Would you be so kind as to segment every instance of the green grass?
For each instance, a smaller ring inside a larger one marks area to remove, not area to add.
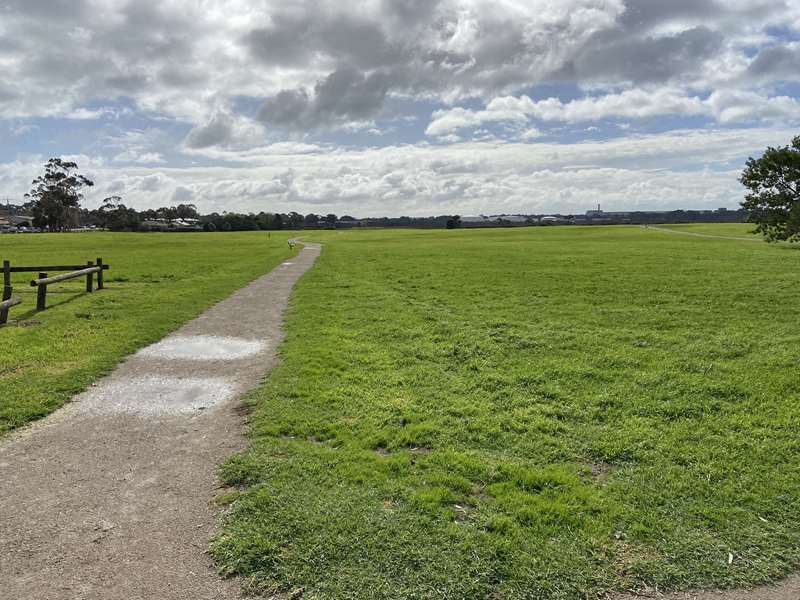
[[[42,312],[34,312],[36,291],[28,283],[36,274],[14,274],[15,294],[23,297],[24,303],[11,309],[11,323],[0,330],[0,434],[52,412],[102,374],[111,370],[122,357],[156,340],[259,275],[268,271],[289,254],[285,234],[247,233],[223,234],[92,234],[0,235],[0,258],[11,260],[12,265],[81,264],[100,256],[113,267],[106,273],[106,290],[86,295],[83,278],[52,285],[48,291],[48,309]]]
[[[299,282],[290,311],[281,364],[249,400],[253,407],[249,450],[228,460],[222,476],[241,492],[225,498],[231,513],[212,550],[224,573],[244,575],[252,591],[289,594],[302,586],[311,598],[594,598],[613,589],[731,587],[773,580],[800,566],[800,329],[800,250],[791,247],[665,234],[636,227],[567,227],[472,231],[361,231],[305,234],[326,244],[318,264]]]

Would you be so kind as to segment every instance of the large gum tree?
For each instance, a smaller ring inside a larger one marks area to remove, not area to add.
[[[83,197],[81,189],[95,185],[92,181],[77,172],[79,166],[74,162],[65,161],[60,158],[50,158],[45,165],[45,173],[33,180],[31,191],[25,196],[33,201],[33,207],[34,225],[52,231],[62,231],[68,228],[77,217],[80,202]]]

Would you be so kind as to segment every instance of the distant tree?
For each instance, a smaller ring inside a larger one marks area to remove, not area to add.
[[[774,148],[769,146],[760,159],[749,158],[740,179],[741,183],[750,190],[741,206],[749,211],[749,220],[757,224],[756,231],[762,234],[767,242],[781,241],[800,242],[800,136],[794,138],[789,146]]]
[[[119,196],[112,196],[104,199],[102,205],[98,211],[100,225],[112,231],[134,231],[139,228],[140,220],[139,214],[133,209],[125,206]]]
[[[324,219],[327,224],[331,225],[335,225],[335,224],[338,219],[336,215],[331,213],[326,215]]]
[[[319,218],[316,214],[310,213],[304,216],[303,222],[305,226],[309,227],[313,227],[319,225]]]
[[[195,205],[193,204],[180,204],[174,208],[175,214],[175,218],[182,219],[198,219],[200,215],[199,214]]]
[[[287,216],[287,223],[289,228],[294,229],[299,229],[303,226],[304,216],[294,211],[290,211]]]
[[[78,165],[74,162],[63,161],[59,158],[51,158],[45,165],[45,173],[32,181],[32,191],[24,196],[32,200],[32,209],[34,220],[34,225],[52,231],[62,231],[78,218],[80,202],[83,197],[81,190],[85,187],[90,187],[95,184],[84,176],[77,173]]]
[[[460,227],[461,224],[459,215],[455,215],[447,219],[446,224],[446,229],[454,229]]]
[[[159,207],[156,211],[157,218],[165,220],[170,224],[176,219],[178,218],[178,208],[174,207]]]

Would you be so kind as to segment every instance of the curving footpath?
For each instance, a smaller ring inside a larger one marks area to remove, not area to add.
[[[691,592],[664,594],[658,593],[616,596],[613,600],[643,600],[647,599],[656,600],[796,600],[800,599],[800,576],[793,576],[773,586],[765,586],[744,590]]]
[[[245,445],[242,435],[244,419],[235,399],[257,385],[276,361],[275,350],[282,338],[281,320],[295,282],[314,263],[321,249],[317,244],[306,244],[299,254],[219,303],[160,342],[129,357],[114,371],[53,415],[0,441],[0,598],[40,600],[195,600],[239,598],[239,581],[219,579],[205,551],[217,524],[218,511],[211,502],[218,489],[217,468],[224,459]]]
[[[763,242],[762,238],[751,237],[729,236],[692,232],[656,226],[657,225],[649,225],[649,227],[639,226],[643,229],[652,230],[659,232],[697,237],[707,238],[728,240],[754,242]]]

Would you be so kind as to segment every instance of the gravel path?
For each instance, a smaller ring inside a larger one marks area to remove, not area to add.
[[[756,237],[727,236],[686,231],[652,225],[646,228],[642,226],[642,228],[659,232],[707,238],[718,239],[753,242],[763,242],[763,238]]]
[[[274,351],[282,337],[281,320],[295,282],[313,264],[321,248],[307,243],[298,255],[229,297],[157,344],[129,357],[112,373],[56,413],[0,441],[0,599],[63,600],[220,600],[239,597],[239,581],[218,579],[205,550],[219,520],[212,499],[218,491],[217,465],[243,446],[243,418],[234,399],[258,384],[276,361]]]
[[[629,595],[616,596],[613,600],[643,600],[647,599],[656,600],[796,600],[800,599],[800,576],[794,576],[773,586],[764,586],[747,590],[715,591],[698,592],[690,593]]]

